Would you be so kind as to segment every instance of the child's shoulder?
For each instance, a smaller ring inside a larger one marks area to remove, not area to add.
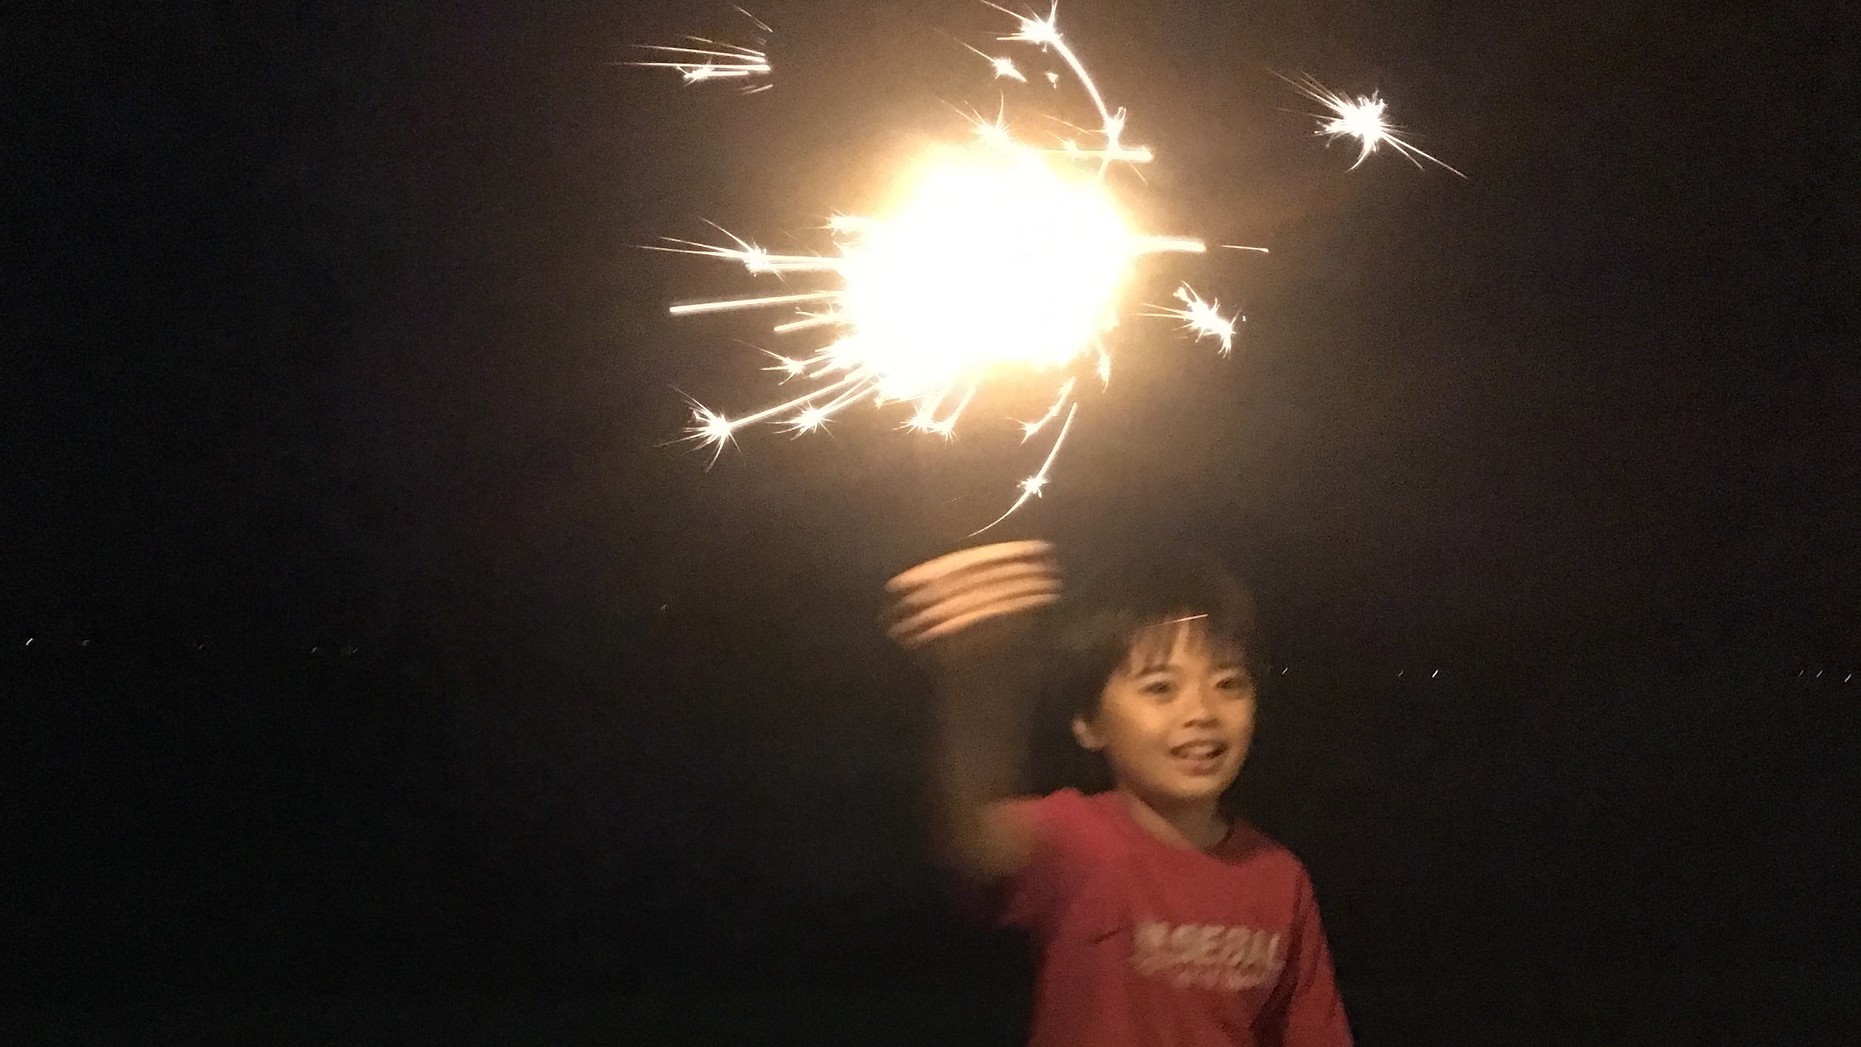
[[[1013,802],[1027,819],[1035,823],[1041,835],[1066,841],[1073,846],[1084,845],[1093,849],[1146,852],[1156,847],[1168,847],[1147,834],[1132,818],[1125,801],[1114,791],[1086,794],[1072,788],[1065,788],[1040,796],[1029,797]],[[1309,878],[1303,863],[1290,848],[1245,819],[1235,818],[1227,837],[1207,853],[1226,864],[1244,866],[1262,876],[1299,882]]]
[[[1006,802],[1006,806],[1022,816],[1048,826],[1074,828],[1107,822],[1115,813],[1108,803],[1109,793],[1087,795],[1074,788],[1062,788],[1046,794],[1021,797]]]
[[[1228,836],[1212,853],[1230,863],[1250,865],[1265,873],[1298,881],[1309,879],[1304,863],[1291,849],[1247,820],[1235,818]]]
[[[1040,796],[1031,797],[1024,801],[1030,811],[1045,819],[1074,823],[1081,825],[1111,825],[1128,816],[1124,803],[1116,793],[1110,791],[1088,794],[1068,786]]]
[[[1076,850],[1083,849],[1100,852],[1122,849],[1125,841],[1119,818],[1125,816],[1120,802],[1114,793],[1085,794],[1074,788],[1064,788],[1042,795],[1028,796],[1006,802],[1006,807],[1029,827],[1035,837],[1050,849]]]

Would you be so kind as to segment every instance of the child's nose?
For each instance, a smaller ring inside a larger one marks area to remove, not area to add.
[[[1191,696],[1190,714],[1192,722],[1200,724],[1211,724],[1219,721],[1220,715],[1219,695],[1215,689],[1206,685],[1195,688]]]
[[[1232,701],[1230,696],[1223,693],[1220,687],[1213,685],[1203,685],[1194,689],[1190,695],[1189,722],[1196,725],[1211,725],[1219,723],[1224,716],[1243,717],[1247,716],[1246,704]]]

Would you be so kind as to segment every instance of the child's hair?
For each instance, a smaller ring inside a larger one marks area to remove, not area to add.
[[[1063,778],[1067,784],[1105,783],[1102,759],[1081,760],[1069,734],[1074,716],[1091,716],[1097,709],[1106,682],[1130,657],[1136,644],[1173,638],[1173,633],[1153,627],[1181,621],[1218,645],[1233,647],[1256,682],[1264,681],[1265,663],[1254,603],[1246,588],[1216,560],[1194,549],[1167,545],[1139,554],[1124,554],[1094,565],[1075,580],[1069,578],[1066,593],[1052,614],[1049,657],[1042,688],[1042,722],[1035,760],[1042,779]],[[1062,741],[1050,729],[1057,725]]]

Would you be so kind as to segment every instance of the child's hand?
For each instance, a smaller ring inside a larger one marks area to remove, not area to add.
[[[947,657],[953,640],[961,636],[963,647],[1010,645],[1024,632],[1033,611],[1057,601],[1061,588],[1059,570],[1050,545],[1041,541],[1020,541],[979,546],[950,553],[910,568],[887,582],[887,590],[895,596],[888,633],[901,646],[916,651],[934,644]]]

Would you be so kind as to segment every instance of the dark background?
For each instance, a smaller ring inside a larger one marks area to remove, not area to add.
[[[716,221],[775,245],[869,190],[911,132],[949,125],[945,101],[994,98],[970,54],[1006,17],[963,1],[763,3],[779,86],[754,97],[614,64],[685,31],[746,32],[727,5],[522,2],[8,6],[4,111],[0,737],[6,831],[0,910],[8,1042],[1017,1042],[1027,974],[1013,945],[962,929],[919,842],[924,688],[875,631],[881,580],[997,510],[1017,464],[985,424],[940,463],[870,416],[802,441],[750,434],[711,469],[679,445],[686,389],[730,411],[765,391],[745,322],[668,319],[668,301],[741,289],[726,267],[635,249]],[[1500,5],[1069,0],[1060,23],[1159,160],[1144,194],[1159,226],[1273,250],[1184,260],[1172,270],[1250,317],[1228,361],[1153,324],[1132,324],[1112,390],[1086,411],[1046,498],[1012,522],[1078,555],[1160,536],[1197,540],[1234,562],[1258,589],[1276,640],[1260,738],[1243,786],[1255,819],[1302,854],[1317,883],[1352,1019],[1363,1043],[1839,1042],[1855,1025],[1857,703],[1861,695],[1861,375],[1856,306],[1861,115],[1855,18],[1836,3]],[[1307,71],[1344,90],[1383,89],[1420,143],[1471,177],[1324,145],[1279,73]]]

